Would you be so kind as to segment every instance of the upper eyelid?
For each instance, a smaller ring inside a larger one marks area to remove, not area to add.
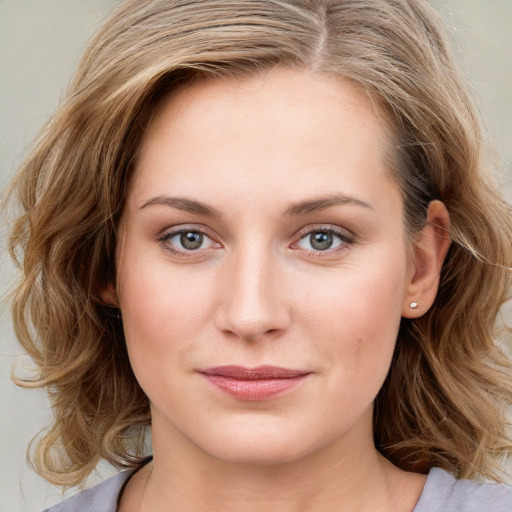
[[[171,235],[176,235],[187,231],[192,232],[197,232],[203,235],[205,235],[212,239],[216,238],[213,234],[212,230],[202,225],[195,225],[179,224],[174,226],[169,226],[162,230],[158,236],[159,238],[163,237],[167,237]]]
[[[357,239],[356,234],[350,229],[339,226],[332,224],[314,224],[316,225],[309,226],[302,228],[295,233],[294,237],[301,239],[310,234],[315,232],[322,231],[331,231],[336,234],[345,235],[352,239]]]

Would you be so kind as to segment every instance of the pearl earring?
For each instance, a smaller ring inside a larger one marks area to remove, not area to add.
[[[410,308],[413,309],[417,309],[419,306],[420,305],[416,302],[411,302],[409,305]]]

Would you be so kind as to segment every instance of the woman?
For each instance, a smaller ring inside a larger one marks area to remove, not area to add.
[[[65,100],[13,184],[23,210],[12,231],[12,249],[24,271],[13,305],[18,338],[40,368],[35,384],[49,389],[56,420],[32,453],[36,470],[51,482],[65,486],[82,482],[101,458],[129,470],[51,510],[56,511],[272,510],[428,512],[438,510],[510,511],[512,490],[504,485],[476,483],[481,478],[500,480],[500,462],[512,451],[506,426],[511,397],[511,363],[499,348],[495,319],[510,290],[512,215],[484,171],[479,123],[465,86],[454,65],[439,18],[423,0],[322,1],[128,0],[121,3],[91,42]],[[144,434],[151,425],[152,458],[144,448]]]

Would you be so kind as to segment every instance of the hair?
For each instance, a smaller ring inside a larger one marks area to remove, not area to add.
[[[10,249],[23,274],[13,295],[13,314],[16,336],[34,361],[38,372],[33,379],[16,379],[20,385],[48,389],[55,420],[40,438],[31,458],[36,470],[49,481],[63,486],[82,482],[102,458],[124,469],[138,467],[144,456],[143,435],[150,421],[148,400],[131,371],[120,318],[100,298],[101,289],[115,280],[116,227],[122,212],[133,159],[159,99],[177,85],[210,77],[242,78],[278,66],[337,76],[354,83],[377,103],[394,130],[392,171],[403,193],[405,226],[411,235],[424,227],[429,201],[441,199],[450,213],[452,244],[443,267],[438,295],[431,309],[418,320],[402,320],[392,366],[374,407],[374,435],[377,448],[399,468],[422,473],[437,465],[461,477],[500,479],[500,461],[512,451],[507,410],[512,401],[512,367],[500,346],[508,331],[499,334],[496,319],[511,287],[512,247],[512,211],[499,195],[486,168],[480,124],[467,87],[451,55],[448,37],[441,19],[426,0],[122,0],[90,42],[64,100],[12,182],[11,195],[22,209],[12,226]]]

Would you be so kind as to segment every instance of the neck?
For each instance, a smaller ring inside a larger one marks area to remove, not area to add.
[[[346,511],[371,512],[410,512],[419,498],[425,480],[422,475],[413,475],[400,471],[383,458],[374,447],[371,432],[356,431],[314,452],[294,460],[268,464],[241,462],[227,462],[204,453],[185,439],[172,439],[168,432],[163,433],[153,429],[153,446],[154,458],[152,467],[148,467],[144,475],[144,485],[140,485],[143,510],[155,512],[185,511],[203,512],[215,510],[226,512],[299,512],[341,512]]]

